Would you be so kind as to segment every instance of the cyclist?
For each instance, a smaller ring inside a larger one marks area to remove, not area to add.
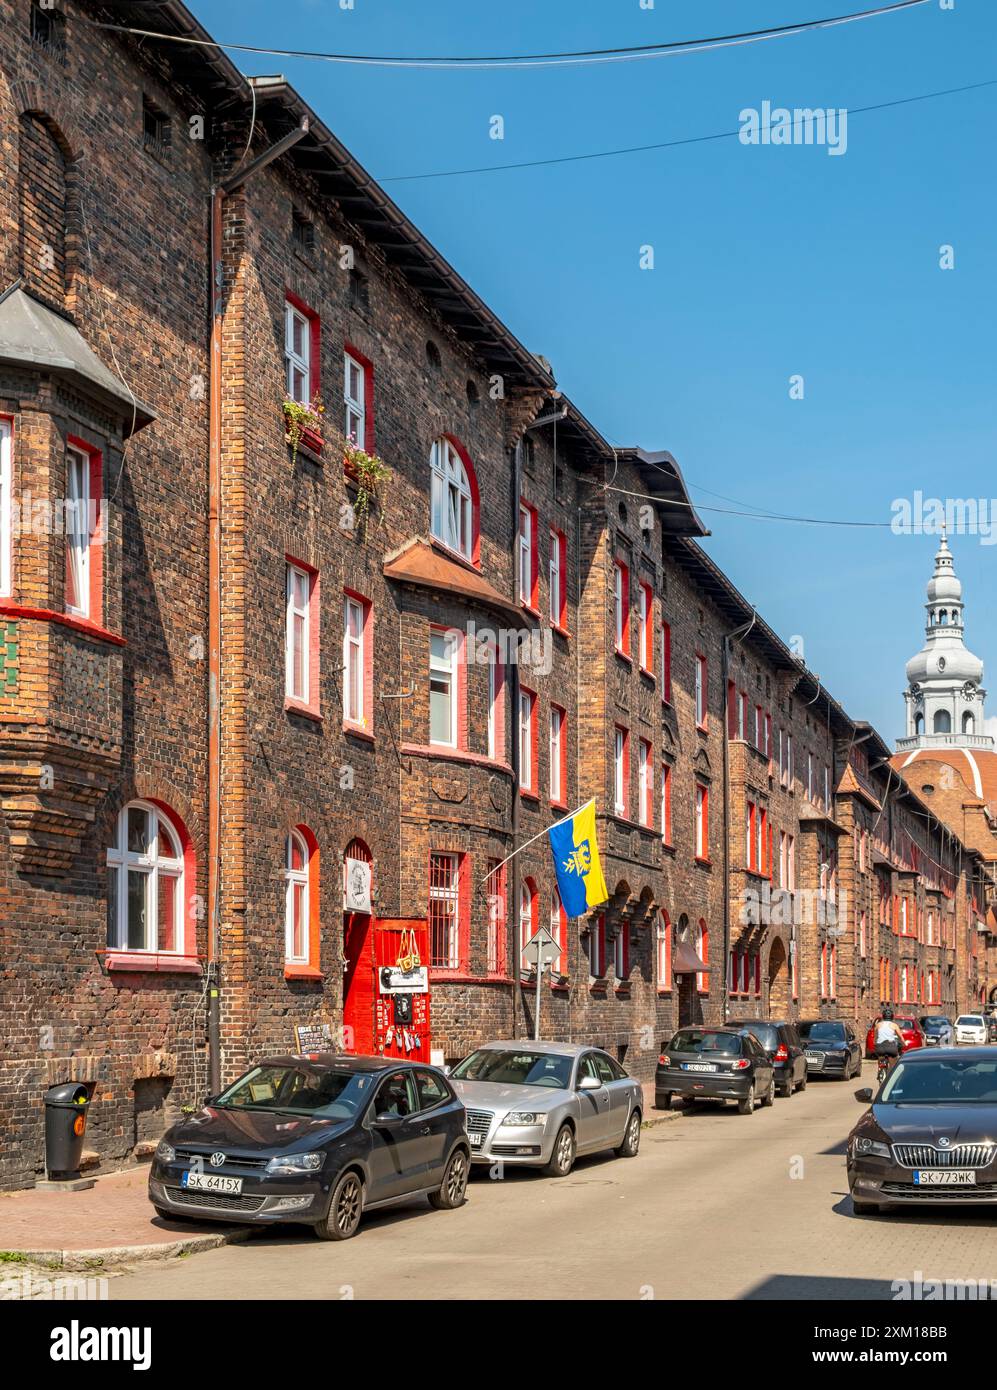
[[[881,1079],[889,1066],[890,1060],[898,1057],[904,1049],[904,1042],[902,1033],[895,1021],[891,1006],[887,1004],[883,1007],[882,1015],[875,1025],[874,1042],[874,1051],[879,1064],[878,1075]]]

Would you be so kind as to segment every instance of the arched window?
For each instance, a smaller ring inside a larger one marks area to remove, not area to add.
[[[343,863],[344,883],[344,912],[370,912],[372,908],[372,875],[373,857],[367,844],[361,838],[355,838],[350,841],[345,850]]]
[[[184,911],[185,893],[184,888],[185,866],[180,834],[162,809],[149,802],[137,801],[125,806],[118,818],[115,844],[107,851],[108,879],[108,945],[113,950],[155,953],[183,953],[185,949]]]
[[[526,878],[521,886],[520,899],[519,922],[521,965],[524,970],[529,970],[530,967],[523,954],[528,943],[537,930],[538,923],[537,919],[538,909],[537,893],[535,883],[531,878]]]
[[[935,712],[933,720],[933,732],[936,734],[946,734],[951,732],[951,716],[949,711],[942,709]]]
[[[962,722],[962,733],[970,735],[975,734],[975,718],[972,712],[967,711],[963,713]]]
[[[433,445],[431,455],[431,535],[470,562],[476,559],[477,498],[474,480],[458,450],[448,437],[440,437]]]
[[[285,975],[292,978],[303,974],[314,975],[319,974],[318,847],[314,836],[306,826],[298,825],[288,832],[285,842]]]
[[[551,964],[551,972],[555,975],[560,975],[564,973],[563,964],[563,952],[566,936],[567,918],[558,889],[556,887],[552,890],[549,929],[557,944],[558,954]]]
[[[658,988],[659,992],[672,990],[671,957],[671,926],[668,914],[663,908],[659,913],[659,918],[657,930],[657,950]]]
[[[917,712],[914,723],[915,735],[919,736],[923,734],[924,730],[924,719],[923,714]]]
[[[704,919],[700,919],[695,932],[695,945],[696,953],[703,962],[709,964],[709,931]],[[698,992],[707,992],[709,985],[709,975],[703,972],[698,972],[696,978]]]

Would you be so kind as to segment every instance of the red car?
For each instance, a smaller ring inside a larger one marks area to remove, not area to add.
[[[926,1036],[917,1017],[896,1015],[893,1020],[899,1028],[903,1037],[905,1050],[923,1047],[926,1043]],[[866,1057],[871,1058],[875,1057],[874,1042],[876,1025],[880,1022],[882,1015],[878,1015],[873,1021],[868,1030],[866,1040]]]

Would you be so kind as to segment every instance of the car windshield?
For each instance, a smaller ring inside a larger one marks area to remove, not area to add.
[[[714,1053],[731,1056],[740,1055],[741,1043],[739,1038],[732,1034],[700,1029],[689,1029],[678,1032],[673,1038],[669,1049],[679,1052],[706,1053]]]
[[[981,1016],[976,1016],[966,1015],[958,1017],[957,1023],[965,1026],[982,1027],[984,1022]]]
[[[841,1043],[845,1041],[844,1027],[840,1022],[826,1021],[801,1022],[798,1026],[801,1037],[807,1042],[812,1044],[821,1043]]]
[[[997,1060],[975,1060],[929,1053],[931,1061],[905,1063],[902,1059],[895,1063],[885,1084],[879,1103],[898,1104],[997,1104]]]
[[[927,1032],[938,1032],[943,1031],[950,1026],[948,1020],[940,1017],[929,1017],[921,1020],[922,1028]]]
[[[775,1025],[749,1021],[732,1024],[738,1028],[753,1035],[767,1051],[776,1051],[779,1046],[778,1030]]]
[[[573,1056],[527,1050],[479,1049],[462,1061],[453,1069],[452,1075],[457,1079],[515,1085],[535,1085],[558,1089],[569,1088],[573,1061]]]
[[[355,1117],[373,1089],[375,1077],[369,1073],[274,1064],[255,1067],[219,1096],[216,1104],[227,1108],[261,1110],[279,1113],[307,1114],[317,1118],[346,1120]]]

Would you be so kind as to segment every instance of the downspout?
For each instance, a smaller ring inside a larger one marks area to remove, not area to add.
[[[721,1022],[726,1022],[729,1010],[729,988],[728,975],[731,939],[730,912],[730,852],[729,829],[730,820],[729,751],[730,732],[729,681],[730,657],[734,639],[742,640],[751,632],[757,616],[753,610],[751,621],[724,635],[722,646],[722,688],[724,695],[722,787],[723,861],[723,952],[721,961],[722,981],[721,999],[722,1005]]]
[[[508,940],[507,944],[514,983],[514,1007],[512,1025],[512,1038],[519,1037],[519,1022],[521,1017],[526,1018],[521,978],[519,942],[520,874],[518,849],[520,830],[520,785],[521,777],[520,754],[520,688],[518,660],[511,663],[510,682],[510,700],[512,715],[512,793],[511,826],[512,849],[510,893],[507,898],[507,924],[511,920],[512,931],[507,931]],[[518,541],[520,522],[521,463],[522,449],[521,437],[515,444],[513,461],[512,522],[513,554],[517,557],[513,566],[513,598],[517,599],[518,569]]]

